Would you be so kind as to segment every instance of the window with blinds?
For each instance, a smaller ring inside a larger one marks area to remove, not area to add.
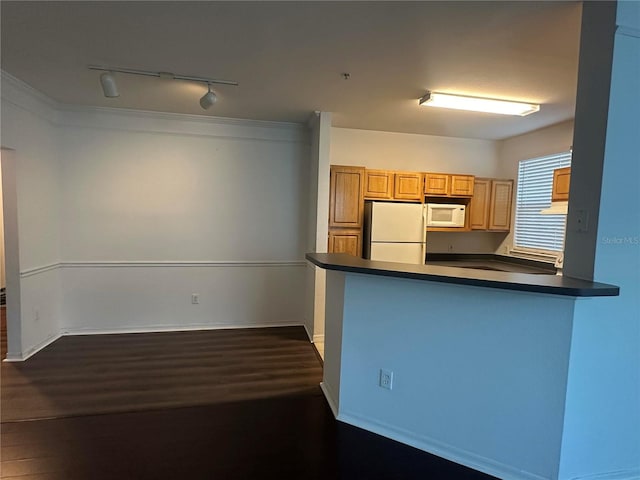
[[[516,207],[515,236],[514,244],[517,249],[530,249],[554,252],[562,252],[564,244],[566,215],[557,215],[541,214],[540,211],[550,207],[553,179],[553,170],[571,166],[571,152],[564,153],[520,161],[519,165]]]

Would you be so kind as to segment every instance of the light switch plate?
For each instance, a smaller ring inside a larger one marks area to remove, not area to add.
[[[577,231],[581,233],[585,233],[588,232],[588,211],[581,209],[576,211],[576,218],[575,216],[576,221]]]

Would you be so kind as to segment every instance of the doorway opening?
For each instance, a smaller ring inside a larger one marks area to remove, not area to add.
[[[2,289],[0,293],[0,321],[0,357],[3,361],[22,360],[22,342],[20,304],[20,285],[17,206],[16,157],[14,150],[2,147],[0,151],[0,281]]]
[[[5,360],[7,353],[7,337],[6,302],[6,283],[5,260],[4,227],[3,199],[2,190],[2,165],[0,160],[0,359]]]

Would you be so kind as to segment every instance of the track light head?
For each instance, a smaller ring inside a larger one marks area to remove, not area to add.
[[[199,101],[201,107],[206,110],[208,109],[216,103],[217,99],[217,97],[215,93],[211,91],[211,87],[212,86],[208,85],[208,92],[204,95],[201,97],[200,102]]]
[[[119,93],[116,84],[114,75],[110,72],[103,72],[100,77],[100,81],[103,91],[105,97],[112,98],[119,97]]]

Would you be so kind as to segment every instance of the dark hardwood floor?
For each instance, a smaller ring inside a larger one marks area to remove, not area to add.
[[[1,479],[31,480],[172,479],[474,479],[483,480],[493,478],[335,420],[320,391],[321,365],[301,328],[279,328],[121,335],[64,337],[22,364],[2,363]]]
[[[10,363],[2,365],[2,421],[19,420],[200,405],[266,397],[317,392],[323,369],[301,327],[195,331],[140,334],[73,336],[63,337],[24,363]]]

